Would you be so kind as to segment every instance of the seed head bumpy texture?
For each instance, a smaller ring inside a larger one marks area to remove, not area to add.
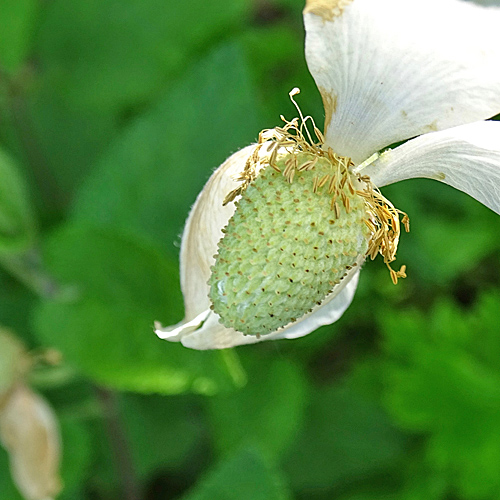
[[[219,242],[216,260],[209,282],[212,308],[219,316],[222,324],[248,335],[264,335],[295,321],[321,303],[361,255],[367,252],[370,233],[363,221],[367,216],[364,200],[358,194],[350,192],[346,183],[342,189],[349,200],[349,212],[339,198],[335,211],[327,183],[314,192],[315,180],[333,172],[333,165],[325,158],[319,158],[312,171],[296,171],[292,184],[288,183],[283,175],[269,166],[263,168],[243,193],[234,214],[223,231],[225,235]],[[283,171],[289,154],[277,159],[276,165]],[[300,161],[315,158],[302,152]]]

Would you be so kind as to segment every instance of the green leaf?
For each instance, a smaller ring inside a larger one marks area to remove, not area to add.
[[[0,148],[0,252],[17,252],[23,250],[31,244],[34,236],[34,222],[29,200],[28,195],[27,188],[17,165],[13,159]]]
[[[141,118],[119,138],[97,166],[93,174],[81,190],[73,211],[74,218],[102,225],[112,225],[142,234],[154,239],[174,252],[172,243],[177,240],[190,206],[214,167],[218,166],[231,152],[246,145],[258,132],[253,94],[239,49],[233,45],[226,45],[210,55],[183,78],[151,112]]]
[[[30,333],[29,316],[28,312],[32,309],[35,298],[28,290],[12,277],[8,275],[0,269],[0,323],[12,329],[25,340],[30,343],[32,339]]]
[[[450,491],[446,475],[447,474],[428,466],[423,456],[422,448],[420,447],[415,455],[410,457],[409,464],[402,470],[404,477],[403,486],[399,492],[394,496],[394,500],[441,500],[455,496]]]
[[[66,0],[55,0],[48,6],[37,40],[37,50],[41,63],[56,76],[66,90],[65,98],[83,108],[101,109],[120,108],[142,102],[160,89],[164,84],[186,61],[195,50],[202,48],[215,36],[223,33],[231,26],[237,25],[247,9],[247,2],[243,0],[220,0],[216,6],[203,0],[192,0],[188,3],[182,2],[165,2],[161,0],[73,0],[70,5]]]
[[[295,2],[294,13],[285,11],[288,15],[288,22],[281,22],[269,23],[265,28],[261,25],[252,25],[239,36],[245,51],[252,75],[257,82],[256,88],[259,93],[259,101],[263,104],[262,108],[268,122],[274,126],[281,125],[279,117],[282,113],[288,118],[295,116],[296,112],[290,100],[288,93],[293,88],[298,86],[302,92],[296,99],[305,115],[313,115],[316,119],[320,129],[322,129],[324,112],[322,101],[316,85],[308,70],[304,56],[304,32],[299,26],[302,18],[301,11],[303,7],[302,3],[295,0],[290,0]],[[257,4],[263,10],[276,8],[274,3]]]
[[[481,295],[475,305],[474,309],[470,311],[469,322],[470,327],[469,334],[470,340],[467,347],[477,358],[483,364],[500,373],[500,344],[498,336],[498,313],[500,305],[500,290],[492,290],[491,292]]]
[[[204,0],[168,2],[161,0],[56,0],[46,5],[35,46],[35,51],[40,69],[40,77],[29,98],[29,111],[38,144],[63,195],[71,194],[89,171],[93,163],[122,128],[172,87],[175,79],[197,58],[241,23],[248,6],[247,0],[221,0],[215,4]],[[197,95],[205,81],[200,79],[198,89],[184,96],[183,103],[190,107],[190,100],[198,101]],[[220,79],[237,74],[238,70],[229,65],[222,69]],[[174,127],[180,116],[173,114],[164,117],[164,122]],[[161,144],[165,144],[167,136],[161,126],[157,133]],[[237,89],[241,82],[236,80],[232,83]],[[238,119],[246,115],[247,110],[243,110]],[[222,97],[227,89],[220,88]],[[239,120],[230,120],[230,126]]]
[[[194,488],[188,495],[184,496],[183,500],[265,500],[283,500],[292,499],[282,480],[274,470],[266,463],[258,452],[252,449],[244,449],[223,461]]]
[[[60,420],[62,443],[62,452],[61,475],[64,486],[62,492],[57,498],[63,500],[73,500],[77,498],[84,489],[92,457],[91,443],[89,430],[86,425],[76,418],[61,415]]]
[[[306,498],[312,491],[337,487],[347,482],[358,481],[386,471],[392,467],[394,462],[401,458],[407,439],[393,428],[387,416],[378,405],[358,394],[347,386],[332,386],[317,391],[313,394],[312,403],[306,416],[306,425],[285,457],[284,466],[293,487],[303,493]]]
[[[248,382],[244,388],[234,393],[215,396],[207,400],[214,444],[219,453],[227,453],[243,445],[257,446],[269,456],[276,458],[291,444],[301,425],[307,400],[307,385],[303,374],[297,366],[284,360],[276,360],[264,363],[262,359],[256,359],[246,367],[248,374]]]
[[[232,385],[229,376],[220,362],[218,352],[195,352],[157,339],[152,330],[153,320],[160,320],[168,324],[180,319],[182,308],[176,266],[151,247],[136,240],[109,231],[69,225],[54,233],[45,245],[45,258],[49,269],[60,283],[76,286],[77,296],[44,301],[36,308],[34,325],[36,332],[43,343],[61,350],[67,361],[98,382],[118,389],[169,394],[191,390],[202,393],[214,393],[221,387]]]
[[[201,423],[197,417],[198,409],[193,400],[185,396],[167,397],[125,394],[121,400],[121,417],[124,422],[124,429],[130,442],[134,465],[136,470],[140,476],[147,477],[161,469],[180,469],[185,466],[186,459],[200,441],[202,428]]]
[[[196,398],[191,395],[165,397],[154,395],[121,394],[113,393],[110,403],[93,408],[93,416],[100,415],[92,419],[90,429],[92,436],[92,463],[87,475],[88,484],[104,498],[114,498],[116,491],[121,489],[119,472],[116,467],[116,458],[113,442],[113,431],[109,427],[119,423],[122,438],[126,440],[130,462],[139,483],[145,485],[167,475],[173,477],[176,483],[192,485],[194,476],[200,467],[200,457],[202,463],[207,462],[203,419]],[[113,423],[105,421],[109,415],[114,419]]]
[[[0,33],[0,67],[14,73],[24,61],[27,55],[31,45],[34,24],[38,11],[39,3],[35,0],[3,0],[0,3],[0,17],[3,21]]]
[[[0,486],[1,498],[7,500],[25,500],[20,494],[13,482],[10,472],[9,458],[7,453],[4,448],[0,446]]]
[[[442,284],[450,281],[466,271],[474,268],[478,262],[498,247],[498,233],[492,229],[497,223],[497,215],[474,199],[444,184],[424,179],[416,179],[384,188],[384,192],[398,208],[407,212],[410,218],[411,230],[409,234],[402,234],[398,251],[398,261],[407,264],[409,279],[413,274],[426,281]]]

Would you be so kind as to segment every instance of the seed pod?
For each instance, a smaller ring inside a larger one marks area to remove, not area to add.
[[[366,253],[371,233],[364,221],[367,217],[364,199],[352,189],[346,179],[350,174],[324,157],[319,158],[307,153],[283,155],[277,159],[278,169],[268,166],[261,170],[243,193],[235,212],[224,230],[225,236],[219,243],[216,259],[209,282],[212,305],[224,325],[249,335],[260,335],[272,332],[295,321],[321,303],[359,258]]]

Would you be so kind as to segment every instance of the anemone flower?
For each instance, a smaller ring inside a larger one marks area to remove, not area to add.
[[[261,131],[258,142],[234,154],[213,173],[195,202],[183,232],[180,260],[181,283],[185,304],[185,319],[179,324],[165,328],[156,324],[157,336],[196,349],[216,349],[274,339],[301,337],[339,319],[351,302],[357,286],[360,268],[366,258],[381,254],[395,283],[405,276],[405,267],[392,269],[402,224],[408,229],[408,218],[380,193],[379,188],[404,179],[422,177],[443,181],[475,198],[500,214],[500,122],[484,121],[500,112],[500,43],[498,32],[500,13],[498,6],[458,0],[422,0],[416,3],[397,0],[308,0],[304,12],[306,35],[305,52],[308,66],[321,94],[325,110],[325,126],[323,134],[309,117],[304,117],[297,106],[299,117],[271,130]],[[403,140],[403,145],[380,153],[382,149]]]

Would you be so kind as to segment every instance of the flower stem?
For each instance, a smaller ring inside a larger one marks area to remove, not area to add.
[[[219,351],[221,359],[233,381],[236,387],[242,387],[246,385],[247,381],[247,375],[242,365],[239,357],[237,353],[234,349],[223,349]]]

